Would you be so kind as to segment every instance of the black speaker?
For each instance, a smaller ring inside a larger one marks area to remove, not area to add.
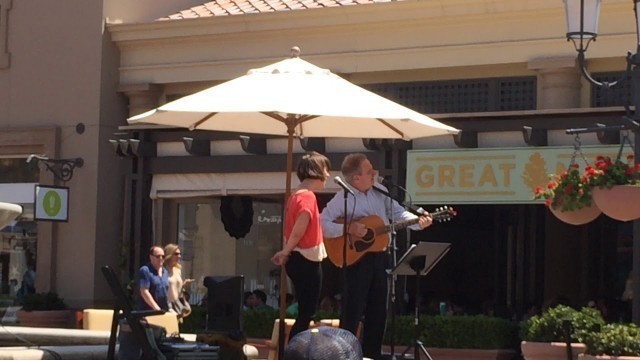
[[[204,286],[208,289],[207,302],[207,331],[220,332],[229,334],[233,334],[242,332],[242,310],[244,286],[244,276],[208,276],[204,278]]]

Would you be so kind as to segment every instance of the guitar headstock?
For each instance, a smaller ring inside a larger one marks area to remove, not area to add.
[[[449,221],[454,217],[458,214],[457,213],[452,207],[447,206],[444,206],[437,208],[432,212],[429,212],[434,222],[444,222]]]

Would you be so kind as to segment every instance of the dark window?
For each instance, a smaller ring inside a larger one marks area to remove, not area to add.
[[[631,85],[630,81],[625,81],[625,72],[609,72],[607,73],[597,73],[592,76],[597,82],[606,82],[611,83],[619,79],[623,80],[617,84],[609,88],[599,86],[591,85],[591,107],[598,107],[623,106],[631,103],[630,94]]]
[[[453,113],[499,111],[531,110],[536,108],[536,77],[523,77],[521,78],[502,78],[444,81],[395,83],[365,85],[364,87],[376,93],[422,113]]]
[[[39,173],[38,162],[34,161],[26,164],[26,158],[0,158],[0,183],[33,183],[39,181]]]

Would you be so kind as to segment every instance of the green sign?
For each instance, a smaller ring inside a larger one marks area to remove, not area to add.
[[[35,188],[35,212],[34,216],[35,220],[62,221],[68,221],[68,205],[69,189],[66,187],[60,187],[36,185]]]
[[[612,146],[584,146],[576,153],[573,147],[547,147],[437,150],[413,150],[408,152],[407,167],[407,189],[413,202],[419,204],[495,204],[542,203],[542,200],[533,201],[533,193],[536,186],[546,186],[550,175],[562,172],[572,161],[583,169],[588,164],[593,164],[597,155],[605,155],[615,159],[619,150],[619,145]],[[633,155],[633,150],[626,146],[622,156]]]

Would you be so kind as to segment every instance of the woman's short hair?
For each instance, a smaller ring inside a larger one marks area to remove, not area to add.
[[[304,155],[303,155],[298,164],[297,169],[297,178],[301,181],[308,179],[326,180],[327,176],[324,169],[329,170],[331,166],[330,162],[327,157],[315,151],[311,151]]]

